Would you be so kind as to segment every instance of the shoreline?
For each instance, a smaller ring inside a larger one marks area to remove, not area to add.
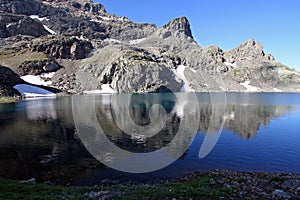
[[[217,93],[215,94],[222,93],[226,94],[230,93],[234,93],[251,94],[300,94],[300,91],[284,91],[280,92],[268,91],[258,91],[254,92],[240,91],[201,91],[199,92],[173,92],[176,93],[194,93],[198,94],[205,93]],[[60,97],[65,97],[75,95],[83,96],[88,95],[104,96],[109,95],[131,94],[164,94],[162,93],[101,93],[77,94],[73,94],[57,93],[56,95],[51,97],[51,98]],[[49,98],[48,96],[44,97],[40,96],[42,97],[18,97],[5,96],[1,96],[0,99],[0,104],[11,103],[20,102],[18,101],[34,99],[40,98],[38,99],[45,98]]]
[[[59,199],[63,198],[72,199],[197,199],[201,198],[206,199],[300,199],[300,174],[296,173],[259,172],[243,172],[227,170],[216,170],[205,172],[196,172],[185,175],[175,180],[160,180],[156,182],[142,184],[138,183],[114,184],[115,185],[101,184],[92,187],[82,186],[65,186],[53,185],[48,183],[38,184],[33,181],[17,181],[7,180],[0,178],[0,199],[32,198],[34,197],[39,198]]]

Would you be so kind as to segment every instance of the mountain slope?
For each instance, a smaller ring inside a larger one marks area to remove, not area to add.
[[[152,24],[142,23],[135,23],[124,17],[120,17],[107,13],[104,7],[89,0],[66,1],[62,0],[0,0],[0,64],[10,68],[20,76],[34,75],[45,80],[51,86],[59,89],[67,93],[82,93],[90,91],[99,92],[108,92],[104,88],[121,93],[141,92],[192,91],[241,91],[254,92],[258,91],[267,92],[300,92],[300,73],[275,61],[272,55],[264,53],[262,45],[258,42],[252,39],[229,51],[223,50],[216,46],[201,47],[193,38],[189,22],[186,17],[179,17],[159,28]],[[51,76],[43,76],[47,73],[52,73]]]

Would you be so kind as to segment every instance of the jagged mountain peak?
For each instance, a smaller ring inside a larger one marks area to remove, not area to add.
[[[166,24],[162,27],[163,32],[162,30],[161,36],[164,38],[166,38],[172,35],[179,36],[184,36],[188,37],[193,38],[192,33],[188,19],[185,17],[179,17],[172,20]]]
[[[263,45],[259,42],[252,38],[250,39],[249,39],[240,45],[233,49],[229,51],[232,55],[233,57],[240,58],[257,59],[261,59],[261,58],[269,60],[274,60],[274,56],[267,54],[267,56],[263,50]]]
[[[72,2],[71,3],[75,2],[82,3],[93,3],[93,1],[91,0],[39,0],[43,2],[54,3],[68,3]]]
[[[256,40],[252,38],[248,40],[242,44],[238,46],[238,48],[243,49],[254,49],[261,52],[263,51],[263,46],[260,42],[256,41],[254,41]]]

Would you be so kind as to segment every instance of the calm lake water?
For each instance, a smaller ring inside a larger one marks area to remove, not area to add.
[[[172,179],[190,172],[220,169],[229,169],[243,171],[263,171],[293,173],[300,173],[300,94],[274,93],[239,93],[213,94],[205,93],[191,94],[178,93],[174,94],[163,94],[117,95],[59,97],[51,99],[33,99],[10,104],[0,104],[0,177],[23,180],[35,177],[39,182],[50,181],[59,184],[92,185],[105,180],[114,182],[119,181],[137,181],[141,182],[159,179]],[[127,159],[127,169],[145,170],[152,171],[147,173],[132,173],[118,171],[122,162]],[[135,155],[128,160],[124,152]],[[100,130],[104,133],[100,137],[96,130]],[[115,146],[115,150],[111,150],[110,145]],[[158,152],[162,149],[169,149],[162,152]],[[150,169],[159,169],[154,172]]]

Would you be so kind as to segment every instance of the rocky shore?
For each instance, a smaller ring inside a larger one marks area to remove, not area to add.
[[[199,178],[207,176],[211,177],[210,182],[213,188],[220,188],[224,187],[233,190],[229,197],[223,197],[226,199],[291,199],[300,199],[300,174],[288,174],[265,172],[241,172],[225,170],[220,171],[215,171],[203,173],[193,173],[183,177],[178,180],[181,182],[191,180],[195,178]]]
[[[117,198],[120,196],[125,199],[137,195],[136,197],[140,199],[201,199],[250,199],[248,200],[257,199],[300,199],[300,174],[288,174],[265,172],[241,172],[225,170],[218,170],[216,171],[191,173],[178,179],[170,181],[159,181],[155,183],[145,184],[132,183],[126,185],[126,190],[121,193],[118,191],[110,192],[110,194],[115,194]],[[87,194],[94,199],[97,195],[101,196],[99,192],[91,192]]]
[[[143,184],[131,182],[130,183],[102,182],[98,185],[91,187],[55,186],[50,183],[38,184],[33,179],[26,181],[11,181],[0,179],[0,199],[4,198],[29,198],[66,199],[156,199],[221,199],[300,199],[300,174],[288,174],[265,172],[242,172],[223,170],[218,171],[202,172],[192,173],[175,180],[163,181],[159,181]]]

